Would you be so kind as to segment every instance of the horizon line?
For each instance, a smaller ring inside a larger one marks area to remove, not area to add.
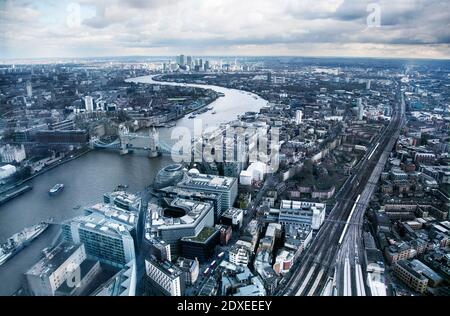
[[[450,61],[450,56],[437,58],[433,57],[400,57],[387,56],[383,57],[377,56],[355,56],[335,55],[331,56],[309,55],[230,55],[226,54],[222,55],[207,55],[185,54],[179,54],[177,55],[121,55],[99,56],[71,57],[42,57],[4,58],[0,58],[0,63],[4,63],[14,61],[29,61],[52,60],[77,60],[101,59],[128,58],[173,58],[181,55],[197,57],[208,57],[217,58],[221,57],[228,58],[307,58],[324,59],[328,58],[347,59],[367,59],[390,60],[415,60],[446,61]]]

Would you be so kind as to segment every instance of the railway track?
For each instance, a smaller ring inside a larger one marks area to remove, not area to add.
[[[287,296],[320,295],[325,284],[334,274],[335,268],[339,266],[339,262],[346,262],[345,258],[339,257],[341,246],[346,234],[354,234],[354,230],[361,231],[364,214],[360,209],[365,208],[368,197],[364,195],[364,203],[358,204],[357,197],[365,192],[367,184],[375,186],[378,180],[373,178],[372,169],[384,167],[382,156],[392,149],[398,136],[399,126],[403,117],[404,103],[401,109],[395,109],[394,118],[380,136],[377,143],[370,152],[366,153],[362,163],[358,165],[357,172],[348,179],[339,193],[338,201],[314,239],[310,247],[306,249],[293,271],[291,277],[285,285],[279,289],[278,294]],[[361,278],[352,284],[358,284],[359,292],[363,294],[365,290],[361,281],[362,272],[358,272]],[[354,216],[350,217],[351,212],[355,208],[359,209]],[[350,262],[350,268],[355,269],[355,263]],[[353,239],[356,245],[362,241]],[[351,288],[347,293],[353,292]],[[352,222],[352,217],[357,218]],[[362,250],[361,245],[358,249]]]

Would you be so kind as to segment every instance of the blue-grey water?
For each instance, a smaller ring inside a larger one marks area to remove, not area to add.
[[[164,166],[171,162],[170,157],[162,156],[151,160],[142,154],[136,154],[121,156],[117,152],[105,151],[93,151],[77,159],[62,165],[39,176],[29,182],[33,189],[0,207],[0,242],[5,241],[8,237],[24,228],[53,217],[56,223],[81,214],[83,208],[76,210],[76,206],[85,206],[101,201],[103,193],[113,190],[119,184],[129,185],[129,191],[138,192],[151,184],[157,172]],[[196,117],[202,120],[204,127],[212,127],[236,119],[238,115],[242,114],[248,111],[257,111],[268,102],[252,94],[236,90],[213,86],[203,85],[188,85],[193,86],[213,89],[226,95],[211,104],[217,114],[207,112]],[[58,227],[54,226],[49,229],[38,238],[28,247],[0,267],[0,295],[11,295],[20,288],[23,282],[23,275],[41,256],[41,250],[49,245],[58,233]],[[57,183],[65,183],[65,190],[59,195],[52,197],[48,195],[48,190]],[[177,125],[192,129],[194,121],[186,117],[177,121]],[[160,139],[169,141],[172,129],[162,128],[160,132]],[[154,84],[150,76],[130,79],[135,82]],[[156,84],[164,84],[177,85],[173,83],[161,83]]]

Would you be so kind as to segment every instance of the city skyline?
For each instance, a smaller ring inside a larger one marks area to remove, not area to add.
[[[74,296],[146,297],[146,303],[156,298],[165,311],[282,311],[286,297],[450,296],[450,14],[448,1],[428,0],[165,0],[0,0],[0,285],[0,296]],[[179,297],[165,304],[163,296]]]
[[[40,2],[18,1],[1,1],[0,6],[1,50],[0,59],[101,57],[114,56],[173,56],[183,52],[187,55],[206,56],[290,56],[419,58],[450,59],[450,32],[448,27],[449,13],[447,3],[440,1],[352,1],[336,0],[314,1],[248,1],[241,3],[234,1],[136,1],[83,1],[44,1]]]

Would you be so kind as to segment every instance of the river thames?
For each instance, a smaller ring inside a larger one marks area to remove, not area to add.
[[[5,241],[8,237],[24,228],[53,217],[57,223],[81,214],[83,207],[102,201],[102,197],[105,192],[112,191],[119,184],[125,184],[129,186],[128,191],[136,193],[141,191],[152,183],[155,176],[160,169],[171,162],[170,156],[162,156],[152,159],[147,158],[145,154],[133,154],[121,157],[118,152],[108,151],[93,151],[81,157],[57,167],[35,178],[26,184],[33,186],[33,190],[18,197],[0,207],[0,242]],[[215,114],[210,111],[197,116],[202,122],[204,128],[210,128],[235,119],[239,115],[249,111],[257,111],[268,103],[255,95],[247,92],[214,86],[193,84],[179,84],[153,81],[150,76],[126,80],[130,82],[164,85],[184,85],[201,88],[212,89],[225,95],[208,106],[214,108]],[[19,289],[23,281],[23,275],[41,256],[41,250],[50,245],[59,232],[58,226],[54,226],[49,229],[38,238],[30,245],[0,267],[0,295],[10,295]],[[48,190],[57,183],[65,183],[65,190],[59,195],[52,197],[48,195]],[[159,132],[161,140],[167,143],[174,143],[170,139],[173,128],[161,128]],[[186,127],[192,130],[195,121],[186,117],[177,121],[177,127]]]

